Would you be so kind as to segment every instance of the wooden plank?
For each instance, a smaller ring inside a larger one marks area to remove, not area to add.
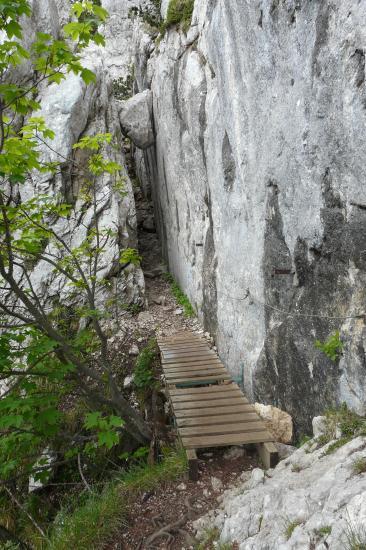
[[[225,368],[221,361],[211,360],[213,359],[209,359],[206,361],[197,361],[199,362],[194,361],[193,363],[165,363],[163,364],[164,370],[182,369],[187,370],[198,368],[204,368],[207,366],[215,365],[217,367]],[[181,365],[180,367],[177,365]]]
[[[183,369],[175,372],[168,372],[164,371],[164,375],[167,380],[174,378],[181,378],[186,377],[193,378],[200,377],[208,375],[223,374],[227,373],[225,369],[221,367],[212,367],[210,368],[202,368],[198,370],[190,370],[188,371]]]
[[[164,351],[177,350],[186,350],[187,348],[196,349],[202,348],[206,349],[210,349],[208,345],[209,344],[198,342],[190,342],[192,343],[178,344],[180,343],[165,345],[159,345],[160,350],[164,352]]]
[[[179,367],[175,366],[165,366],[163,370],[165,374],[166,373],[174,373],[182,371],[191,372],[198,371],[198,370],[214,368],[216,369],[220,368],[225,370],[225,372],[227,372],[225,368],[219,363],[211,363],[213,364],[208,363],[208,364],[201,365],[191,364],[188,365],[184,364],[183,365]]]
[[[188,475],[190,480],[193,481],[197,481],[198,479],[198,462],[196,453],[194,449],[188,449],[187,448],[186,453],[188,464]]]
[[[183,372],[178,372],[175,374],[169,373],[164,373],[164,376],[169,385],[172,383],[171,380],[176,380],[185,379],[189,378],[189,380],[196,380],[204,378],[208,376],[228,376],[227,372],[223,369],[206,369],[208,370],[195,371],[191,373]]]
[[[208,416],[216,414],[216,415],[220,414],[224,415],[234,413],[236,414],[242,412],[253,412],[254,410],[253,406],[249,404],[241,404],[239,405],[231,406],[227,406],[212,408],[204,408],[189,410],[188,411],[184,410],[175,411],[176,413],[176,418],[190,418],[202,416]]]
[[[194,378],[190,377],[176,378],[170,380],[169,383],[171,384],[175,384],[179,386],[180,383],[185,384],[191,382],[197,383],[198,381],[202,384],[206,384],[210,383],[214,381],[223,380],[230,380],[231,378],[230,376],[225,374],[226,375],[221,375],[205,376]]]
[[[162,364],[167,365],[178,363],[190,363],[201,362],[201,363],[213,360],[215,360],[215,359],[219,361],[216,355],[214,354],[205,354],[205,355],[197,357],[190,356],[186,357],[178,356],[166,358],[164,357],[162,360]]]
[[[200,336],[192,334],[189,334],[185,336],[177,336],[169,337],[159,340],[158,338],[158,344],[167,344],[179,342],[196,341],[207,343],[207,340]]]
[[[207,354],[207,353],[216,355],[216,353],[208,347],[205,346],[201,348],[191,348],[189,347],[183,350],[184,349],[174,350],[170,350],[162,351],[162,354],[164,358],[168,358],[170,356],[188,356],[186,355],[198,356]]]
[[[270,442],[273,438],[269,433],[265,431],[255,432],[250,433],[246,432],[235,434],[197,436],[185,437],[182,438],[182,443],[185,448],[188,449],[207,448],[219,446],[226,446],[265,442]]]
[[[166,363],[162,362],[162,365],[163,369],[166,368],[172,368],[181,366],[185,367],[194,366],[198,366],[211,365],[213,364],[222,366],[221,360],[220,362],[218,359],[212,359],[204,360],[188,362]]]
[[[177,418],[177,424],[178,428],[182,427],[199,426],[204,426],[226,424],[229,422],[233,424],[246,422],[244,423],[254,422],[258,421],[258,416],[255,412],[245,413],[231,414],[225,415],[215,416],[205,416],[190,418]]]
[[[221,399],[225,399],[229,397],[236,397],[241,396],[244,401],[248,404],[248,401],[239,390],[232,390],[232,389],[228,391],[219,393],[218,392],[208,393],[202,394],[202,398],[205,402],[210,400],[215,401],[219,403]],[[196,401],[200,396],[196,394],[194,395],[190,395],[170,396],[173,404],[188,402]]]
[[[171,391],[169,395],[173,396],[191,395],[207,393],[222,392],[226,392],[230,388],[235,389],[239,389],[239,387],[235,382],[231,382],[225,386],[211,385],[206,387],[196,388],[178,388]]]
[[[279,456],[277,448],[272,441],[265,443],[260,443],[256,445],[258,453],[263,463],[264,469],[269,469],[275,467],[279,461]],[[272,440],[273,442],[273,437]]]
[[[193,402],[174,403],[174,410],[176,411],[189,410],[193,410],[199,408],[215,408],[219,406],[232,405],[248,404],[248,401],[243,399],[241,395],[233,397],[227,398],[223,398],[217,401],[207,400],[209,401],[201,400]]]
[[[202,426],[190,427],[178,427],[179,434],[183,437],[199,435],[220,435],[233,433],[260,432],[266,431],[265,424],[261,421],[254,422],[245,422],[237,423],[217,425]]]
[[[208,349],[202,349],[204,350],[199,350],[199,352],[195,352],[192,350],[188,350],[185,352],[176,352],[178,351],[163,353],[161,355],[162,359],[165,360],[173,358],[185,358],[190,357],[195,358],[199,358],[202,356],[215,356],[217,357],[216,353],[213,352]]]

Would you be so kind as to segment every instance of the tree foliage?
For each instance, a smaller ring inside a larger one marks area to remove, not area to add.
[[[29,199],[22,196],[23,185],[43,175],[46,180],[60,173],[64,157],[58,162],[47,162],[44,153],[55,135],[36,114],[40,107],[37,91],[43,82],[60,84],[70,72],[77,75],[88,85],[93,85],[96,75],[82,64],[82,51],[91,44],[104,45],[104,40],[97,27],[106,19],[108,13],[100,6],[87,1],[73,3],[73,20],[64,27],[63,36],[55,38],[50,34],[38,33],[33,44],[26,49],[23,44],[21,18],[31,17],[31,10],[27,0],[2,0],[0,4],[0,31],[5,35],[0,47],[0,420],[0,472],[1,482],[31,474],[41,480],[50,468],[39,456],[45,447],[54,448],[59,464],[83,452],[90,453],[99,446],[110,448],[117,443],[123,430],[140,443],[146,443],[150,437],[150,429],[120,391],[111,370],[107,339],[102,322],[107,313],[97,305],[109,283],[104,276],[103,254],[112,243],[118,242],[118,233],[110,228],[101,226],[98,213],[105,198],[97,185],[101,178],[107,178],[114,190],[123,196],[123,173],[113,154],[113,136],[107,133],[84,137],[74,145],[74,151],[83,150],[87,156],[87,164],[81,166],[72,158],[66,160],[81,182],[80,194],[92,210],[91,222],[85,229],[85,239],[77,244],[57,229],[59,220],[73,221],[78,214],[64,196],[35,193]],[[76,433],[70,433],[65,424],[62,401],[70,393],[82,398],[89,408],[83,427]],[[36,283],[33,270],[39,262],[59,283],[63,291],[60,300],[46,298]],[[117,269],[123,269],[141,259],[134,249],[122,250]],[[24,63],[29,65],[26,78],[18,70]]]

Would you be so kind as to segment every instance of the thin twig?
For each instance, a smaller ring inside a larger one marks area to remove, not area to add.
[[[36,521],[22,505],[9,489],[8,487],[4,486],[4,489],[7,493],[11,499],[20,509],[24,513],[25,513],[37,530],[39,531],[43,538],[47,539],[45,532],[44,532],[40,526]]]
[[[81,478],[87,490],[91,493],[93,492],[91,488],[84,475],[82,470],[81,457],[80,453],[78,453],[77,459],[78,463],[78,467],[80,475]]]

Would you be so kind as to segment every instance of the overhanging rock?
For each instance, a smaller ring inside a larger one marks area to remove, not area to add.
[[[141,149],[146,149],[154,144],[155,140],[152,123],[152,94],[150,90],[146,90],[137,94],[128,100],[124,101],[119,114],[122,131],[125,135],[131,139],[136,146]]]

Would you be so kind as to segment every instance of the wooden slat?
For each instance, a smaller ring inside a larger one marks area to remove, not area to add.
[[[210,393],[206,393],[202,396],[205,402],[209,400],[215,401],[219,403],[221,399],[225,399],[229,397],[234,397],[242,396],[242,398],[245,402],[249,401],[241,394],[240,390],[236,390],[230,389],[229,391],[220,393],[216,392]],[[196,393],[195,395],[189,395],[171,396],[171,400],[174,405],[178,403],[189,402],[196,401],[198,397]]]
[[[198,357],[188,356],[187,357],[179,356],[171,357],[162,359],[162,364],[165,365],[173,364],[178,363],[187,363],[202,362],[210,360],[218,360],[216,355],[214,354],[210,354],[206,354]]]
[[[171,356],[179,356],[177,357],[190,355],[194,357],[203,355],[207,354],[212,355],[216,355],[216,353],[212,350],[205,346],[206,347],[198,348],[189,348],[182,350],[183,349],[177,350],[170,350],[162,351],[163,358],[167,358]]]
[[[185,344],[178,344],[160,345],[159,347],[162,352],[169,351],[179,350],[194,349],[199,349],[201,348],[206,349],[210,349],[208,345],[204,343],[196,342],[191,342],[193,343]]]
[[[198,435],[220,435],[234,433],[242,433],[261,432],[266,431],[265,424],[261,421],[256,421],[252,422],[245,422],[229,424],[219,425],[200,426],[192,427],[178,428],[179,433],[181,437],[193,436]]]
[[[207,448],[219,446],[223,446],[238,445],[254,443],[272,441],[272,437],[267,431],[260,431],[262,432],[243,433],[207,436],[187,437],[183,437],[182,440],[183,446],[187,449]]]
[[[167,381],[172,380],[172,378],[184,378],[185,376],[188,378],[202,378],[202,376],[213,376],[217,374],[227,375],[226,369],[213,367],[209,369],[194,370],[189,372],[183,370],[176,372],[164,372],[164,375]]]
[[[206,356],[206,355],[218,357],[215,353],[208,349],[203,349],[196,352],[192,350],[188,350],[183,352],[179,351],[169,352],[165,352],[161,354],[162,359],[164,360],[172,358],[185,358],[190,357],[195,358],[199,358],[202,356]]]
[[[248,401],[243,399],[243,397],[239,395],[239,396],[221,399],[216,402],[211,400],[205,401],[186,402],[180,403],[174,403],[174,410],[176,411],[189,410],[193,410],[199,408],[215,408],[219,406],[234,405],[232,406],[243,404],[248,404]]]
[[[227,415],[213,416],[200,416],[192,418],[177,418],[177,424],[178,428],[181,427],[197,426],[214,425],[225,424],[229,422],[233,424],[246,422],[244,423],[254,422],[258,420],[258,415],[254,412],[247,412],[245,413],[231,414]]]
[[[191,395],[208,393],[221,392],[227,392],[228,388],[239,389],[239,387],[235,382],[231,382],[225,385],[211,385],[206,387],[196,388],[178,388],[170,390],[170,395],[173,396]]]
[[[232,406],[227,406],[212,408],[203,408],[191,410],[175,411],[177,419],[183,417],[187,418],[203,416],[207,416],[216,414],[220,414],[224,415],[233,413],[248,412],[253,412],[254,408],[249,404],[242,404],[238,405]]]
[[[169,344],[179,342],[195,341],[199,341],[207,343],[207,341],[203,338],[197,335],[198,336],[192,335],[187,335],[189,336],[170,337],[167,338],[162,340],[158,340],[158,344]]]
[[[196,360],[189,362],[166,363],[162,362],[162,367],[164,371],[166,367],[167,368],[173,368],[179,366],[187,367],[191,366],[195,366],[214,365],[212,364],[218,365],[222,365],[221,361],[217,360],[219,359],[211,358],[213,359],[207,359],[198,361]]]
[[[207,366],[189,369],[182,368],[177,370],[176,369],[172,371],[168,369],[166,371],[164,368],[164,374],[166,378],[181,376],[187,376],[191,377],[200,376],[208,374],[210,375],[216,373],[225,374],[228,372],[224,368],[218,365],[214,365],[212,366]]]
[[[214,381],[223,380],[229,380],[231,379],[230,375],[226,375],[207,376],[203,376],[200,378],[193,378],[189,377],[185,378],[179,378],[173,379],[169,381],[169,384],[175,384],[179,385],[181,383],[185,383],[186,384],[192,382],[197,383],[198,380],[202,384],[206,384],[210,383]]]
[[[194,364],[196,363],[188,364],[180,364],[180,366],[175,365],[177,364],[171,365],[166,365],[163,369],[164,373],[172,373],[181,371],[185,371],[190,372],[196,370],[200,370],[210,368],[224,368],[220,362],[215,362],[211,363],[209,362],[206,364]]]

